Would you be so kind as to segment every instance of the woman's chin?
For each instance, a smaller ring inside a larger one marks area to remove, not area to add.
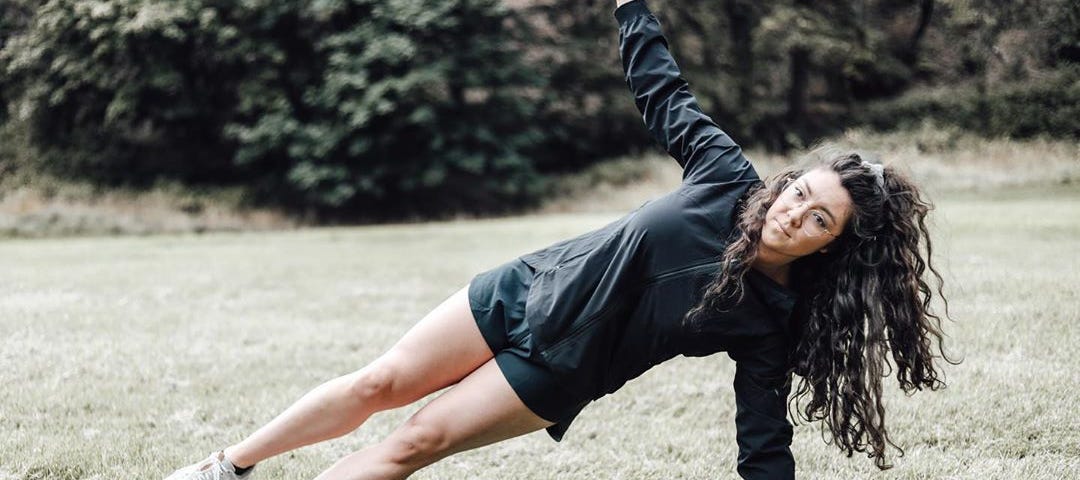
[[[774,228],[766,229],[763,233],[761,241],[771,248],[775,248],[780,247],[788,243],[790,239],[784,232],[775,227]]]
[[[760,243],[764,248],[776,253],[784,254],[788,249],[786,240],[788,239],[782,235],[771,234],[769,235],[763,235]]]

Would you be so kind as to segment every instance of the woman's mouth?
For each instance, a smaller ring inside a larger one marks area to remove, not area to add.
[[[787,232],[779,221],[774,218],[774,222],[782,233],[789,238],[791,238],[791,235]]]

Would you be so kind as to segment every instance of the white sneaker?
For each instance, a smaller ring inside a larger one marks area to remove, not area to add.
[[[176,471],[164,480],[242,480],[250,477],[255,468],[248,469],[242,476],[235,473],[236,468],[229,460],[225,458],[223,451],[211,453],[207,459]]]

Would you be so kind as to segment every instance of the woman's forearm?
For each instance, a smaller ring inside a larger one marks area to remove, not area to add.
[[[634,97],[634,101],[650,134],[684,169],[684,180],[691,183],[708,180],[717,183],[745,179],[756,179],[756,175],[736,143],[709,117],[703,113],[671,54],[657,19],[642,0],[628,2],[615,10],[614,15],[619,23],[619,49],[627,84]]]

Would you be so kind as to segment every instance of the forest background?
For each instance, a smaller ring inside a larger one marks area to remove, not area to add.
[[[76,225],[63,225],[63,213],[32,214],[66,195],[76,203],[102,203],[113,191],[133,192],[136,204],[162,192],[182,215],[198,216],[213,208],[275,213],[246,216],[242,228],[293,221],[310,224],[400,221],[522,212],[563,191],[561,179],[605,161],[655,151],[621,75],[612,1],[572,0],[240,0],[7,0],[0,4],[0,186],[6,210],[25,213],[30,223],[9,217],[2,229],[9,237],[92,231],[100,218],[83,216]],[[870,131],[946,130],[994,138],[1063,140],[1074,148],[1080,135],[1080,8],[1071,0],[652,1],[682,70],[703,108],[744,147],[782,155],[854,128]],[[625,176],[641,171],[630,162],[619,162]]]
[[[1,0],[0,5],[0,238],[0,365],[0,480],[96,480],[132,477],[157,478],[255,430],[314,385],[363,365],[380,355],[423,315],[476,274],[536,248],[600,227],[679,185],[681,170],[651,141],[622,78],[612,0]],[[764,177],[821,141],[867,152],[913,177],[937,207],[929,221],[949,303],[946,350],[964,363],[945,368],[948,389],[908,396],[884,378],[889,431],[907,453],[890,472],[880,472],[861,453],[849,458],[822,442],[818,422],[796,424],[792,448],[802,479],[1080,479],[1080,363],[1080,300],[1080,4],[1071,0],[650,1],[700,106],[740,143]],[[560,445],[539,434],[455,456],[419,473],[416,478],[733,478],[736,470],[734,363],[716,354],[704,359],[674,358],[590,407]],[[417,410],[418,404],[379,415],[350,435],[274,458],[259,466],[265,478],[311,478],[342,456],[379,441]],[[370,222],[396,224],[338,228],[292,228]]]

